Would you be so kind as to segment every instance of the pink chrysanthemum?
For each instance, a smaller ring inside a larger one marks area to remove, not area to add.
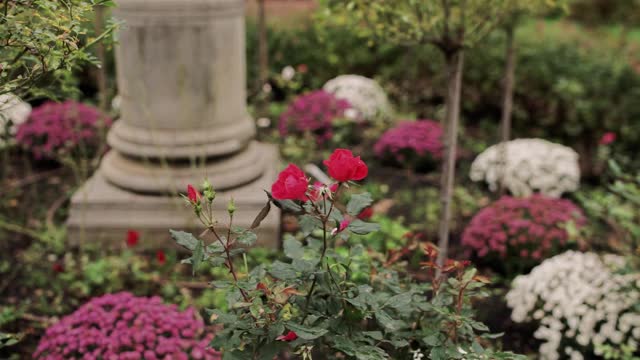
[[[379,139],[374,147],[374,151],[377,157],[385,161],[391,162],[400,166],[410,166],[418,168],[433,165],[432,163],[442,157],[443,149],[443,145],[442,141],[443,131],[440,124],[431,120],[419,120],[417,121],[405,121],[401,122],[396,126],[386,131]]]
[[[513,257],[538,261],[553,255],[567,242],[569,235],[565,227],[567,223],[572,221],[579,227],[585,224],[585,218],[582,211],[571,201],[563,199],[551,198],[537,194],[526,198],[517,198],[506,196],[479,211],[474,217],[464,231],[462,238],[462,243],[476,252],[479,257],[495,254],[502,258]]]
[[[336,98],[333,94],[320,90],[299,96],[291,103],[285,112],[280,116],[279,129],[281,136],[285,136],[289,134],[301,134],[309,132],[315,135],[318,143],[322,143],[328,140],[332,137],[332,127],[334,120],[345,116],[345,111],[351,107],[348,101]]]
[[[191,308],[181,312],[176,305],[165,305],[159,297],[136,297],[128,292],[110,294],[93,299],[73,313],[47,329],[34,355],[34,359],[58,360],[67,359],[167,359],[200,359],[217,360],[221,359],[220,354],[213,349],[207,347],[212,336],[204,336],[204,323]]]
[[[53,158],[76,151],[79,146],[94,147],[99,144],[100,138],[112,124],[112,120],[97,109],[91,106],[69,100],[62,103],[48,102],[36,108],[32,112],[28,121],[20,125],[16,134],[16,139],[19,144],[33,153],[36,158]]]

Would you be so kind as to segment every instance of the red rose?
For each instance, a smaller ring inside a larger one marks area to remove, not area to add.
[[[349,219],[345,218],[340,223],[338,228],[334,228],[332,231],[332,235],[335,235],[343,231],[349,226],[351,222]]]
[[[134,230],[128,230],[127,233],[126,243],[128,247],[133,247],[137,245],[139,238],[139,232],[138,232]]]
[[[280,341],[284,341],[288,342],[296,340],[298,337],[296,333],[292,331],[290,331],[285,335],[281,335],[276,338],[276,340]]]
[[[307,199],[306,194],[309,183],[303,171],[293,164],[289,164],[289,166],[278,175],[278,178],[272,186],[272,196],[277,199],[282,200],[287,200],[285,199],[306,201]]]
[[[57,262],[53,264],[52,267],[53,272],[57,273],[61,273],[64,272],[64,267],[61,263]]]
[[[187,187],[187,191],[188,199],[193,203],[199,203],[201,197],[198,191],[190,184]]]
[[[305,64],[299,64],[297,67],[298,72],[302,73],[306,73],[308,70],[308,66]]]
[[[323,162],[328,168],[329,175],[340,182],[344,182],[354,180],[362,180],[367,176],[368,172],[367,166],[359,157],[354,157],[351,151],[344,149],[336,149],[327,160]]]
[[[373,209],[372,207],[368,207],[364,209],[363,209],[357,217],[362,220],[369,220],[373,215]]]
[[[616,133],[612,132],[606,132],[601,138],[599,143],[601,144],[599,145],[608,145],[614,142],[615,141],[617,136]]]
[[[165,253],[161,250],[158,250],[156,253],[156,259],[160,265],[164,265],[166,262],[166,257]]]

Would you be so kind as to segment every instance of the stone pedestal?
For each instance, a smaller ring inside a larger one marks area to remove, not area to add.
[[[107,246],[120,247],[124,245],[127,230],[132,229],[142,232],[142,247],[161,247],[174,245],[169,235],[169,229],[188,231],[199,234],[203,226],[198,222],[191,209],[182,198],[174,196],[164,196],[136,193],[122,189],[109,183],[100,170],[72,196],[70,216],[67,223],[69,241],[74,244],[97,242]],[[233,197],[238,209],[234,217],[234,224],[248,227],[265,204],[267,199],[264,189],[269,189],[276,175],[276,166],[271,166],[262,176],[252,183],[217,193],[215,217],[224,225],[228,219],[226,205],[229,198]],[[268,216],[257,230],[258,238],[257,246],[279,247],[280,215],[279,209],[273,206]],[[265,163],[275,164],[277,160],[277,148],[271,145],[257,144]]]
[[[188,184],[199,185],[207,177],[219,195],[217,202],[219,209],[224,210],[229,197],[233,196],[237,206],[237,225],[248,226],[267,200],[262,189],[269,189],[276,176],[277,158],[274,148],[254,142],[255,126],[246,109],[246,78],[244,0],[119,0],[115,16],[125,22],[117,35],[116,58],[122,117],[108,133],[108,142],[112,149],[104,158],[97,174],[73,196],[69,225],[69,235],[72,240],[95,239],[122,241],[127,228],[149,233],[151,239],[168,238],[168,229],[192,228],[196,219],[177,195],[185,191]],[[274,246],[278,237],[279,215],[275,210],[263,224],[259,241]],[[221,211],[219,219],[227,219]]]

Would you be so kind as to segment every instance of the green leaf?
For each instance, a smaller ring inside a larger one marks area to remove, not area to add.
[[[221,310],[217,309],[205,309],[206,314],[210,317],[209,318],[210,320],[213,314],[215,316],[215,320],[211,321],[214,323],[225,324],[231,324],[235,323],[238,319],[236,315],[227,313]]]
[[[440,342],[438,335],[439,334],[432,334],[422,338],[422,342],[426,345],[430,347],[434,347],[438,345]]]
[[[382,360],[389,359],[389,355],[383,350],[379,348],[374,346],[365,345],[361,345],[357,347],[355,356],[357,360]]]
[[[472,280],[475,275],[476,275],[477,271],[475,268],[470,268],[472,269],[468,269],[464,274],[462,278],[462,282],[465,283],[466,283]]]
[[[328,332],[328,329],[317,327],[309,327],[295,323],[287,323],[285,327],[296,333],[298,337],[307,340],[313,340],[318,338],[324,335]]]
[[[411,291],[403,293],[393,296],[386,301],[387,306],[398,309],[401,308],[408,307],[410,304],[412,300],[413,293],[414,292]]]
[[[204,243],[200,240],[198,240],[192,256],[192,275],[195,276],[195,274],[196,270],[201,263],[204,258]]]
[[[284,246],[284,252],[287,257],[294,260],[301,259],[304,255],[304,249],[301,243],[292,236],[287,236],[284,241],[283,248]]]
[[[369,206],[373,203],[373,199],[369,193],[364,193],[360,194],[356,194],[352,195],[350,200],[347,205],[347,211],[350,215],[355,216],[359,215],[365,208]]]
[[[394,320],[388,313],[381,309],[374,312],[376,321],[388,331],[396,331],[400,329],[404,326],[403,322],[398,320]]]
[[[297,272],[293,269],[291,265],[279,261],[275,261],[272,265],[268,272],[274,277],[281,280],[294,280],[297,276]]]
[[[193,252],[196,248],[199,240],[190,233],[185,232],[181,231],[170,230],[171,237],[176,241],[176,243]]]
[[[381,227],[377,224],[373,223],[368,223],[358,219],[350,223],[347,229],[353,233],[360,235],[366,235],[372,232],[378,231]]]
[[[382,341],[383,339],[383,335],[381,331],[363,331],[362,334],[373,339],[377,341]]]
[[[300,218],[298,223],[301,231],[304,237],[309,236],[314,230],[322,227],[322,224],[320,220],[312,216],[308,215],[304,215],[300,217]]]
[[[257,235],[253,232],[249,230],[244,230],[237,236],[237,240],[241,245],[248,246],[253,246],[257,240]]]
[[[319,258],[315,258],[307,260],[303,259],[297,259],[293,260],[292,264],[291,264],[293,268],[296,271],[304,273],[309,273],[314,271],[315,270],[320,259]]]
[[[286,343],[279,341],[275,341],[277,342],[272,342],[267,344],[261,345],[257,360],[273,360],[279,352],[286,348]]]

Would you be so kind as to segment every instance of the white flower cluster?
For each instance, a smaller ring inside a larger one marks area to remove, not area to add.
[[[637,346],[640,341],[640,313],[633,307],[640,302],[640,277],[636,274],[618,274],[614,271],[624,265],[624,259],[615,255],[600,256],[594,253],[585,253],[570,251],[546,260],[527,275],[522,275],[515,278],[506,297],[508,306],[512,309],[512,320],[516,322],[535,321],[540,324],[534,336],[544,342],[540,347],[540,359],[545,360],[565,359],[581,360],[588,351],[599,355],[601,345],[609,344],[618,347],[623,344]]]
[[[2,139],[8,123],[10,120],[13,126],[9,129],[10,135],[14,135],[17,126],[27,121],[31,113],[32,108],[29,104],[23,101],[18,97],[10,93],[0,95],[0,146],[2,146]]]
[[[473,181],[486,181],[492,191],[497,190],[501,181],[508,190],[515,196],[528,196],[537,191],[545,195],[553,197],[559,197],[565,192],[571,192],[578,189],[580,178],[580,171],[577,152],[568,147],[541,139],[516,139],[506,143],[506,167],[502,163],[503,144],[493,145],[476,157],[471,167],[470,176]]]
[[[387,119],[391,118],[393,114],[391,105],[385,92],[377,82],[369,78],[358,75],[342,75],[330,80],[323,86],[323,90],[333,94],[338,98],[347,100],[358,113],[358,117],[367,121],[372,121],[378,118]]]

